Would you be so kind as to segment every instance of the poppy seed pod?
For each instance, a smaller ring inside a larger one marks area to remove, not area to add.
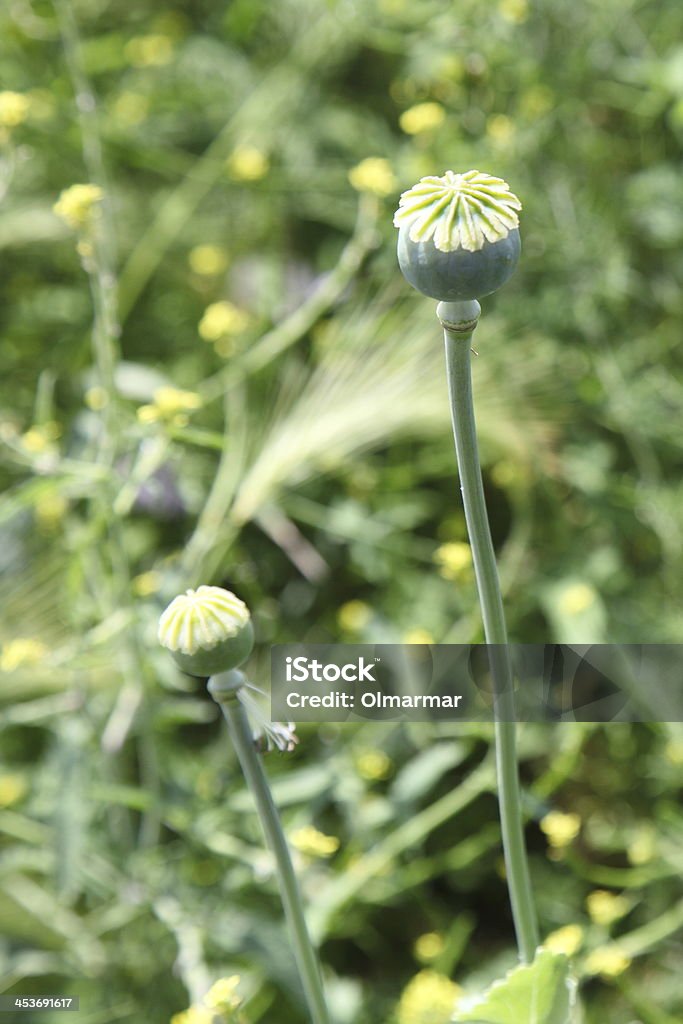
[[[407,281],[424,294],[444,302],[455,302],[478,299],[495,291],[511,276],[517,263],[521,249],[518,227],[521,203],[503,180],[473,169],[461,175],[449,170],[441,177],[427,176],[401,195],[399,207],[394,216],[394,225],[399,228],[398,257],[401,270]]]
[[[189,675],[203,678],[235,669],[247,659],[253,647],[254,637],[250,613],[246,605],[233,594],[222,588],[204,585],[176,597],[161,615],[158,631],[159,642],[168,649],[179,667]]]

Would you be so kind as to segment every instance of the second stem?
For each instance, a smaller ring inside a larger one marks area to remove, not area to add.
[[[329,1018],[317,956],[310,939],[303,912],[301,895],[280,821],[260,759],[254,747],[254,740],[246,713],[235,692],[222,694],[218,676],[209,685],[210,692],[221,708],[244,775],[254,798],[265,837],[275,859],[281,896],[292,940],[293,949],[313,1024],[329,1024]]]
[[[476,320],[460,332],[444,324],[447,373],[451,414],[464,508],[483,620],[486,641],[489,646],[489,653],[496,694],[495,738],[498,794],[506,872],[517,941],[521,957],[526,962],[532,961],[539,941],[525,846],[517,759],[511,665],[507,645],[507,632],[497,569],[485,502],[478,450],[471,381],[471,340]]]

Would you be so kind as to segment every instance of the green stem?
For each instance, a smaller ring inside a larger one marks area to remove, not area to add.
[[[253,737],[246,713],[235,692],[221,693],[220,684],[208,687],[214,698],[221,706],[241,767],[254,798],[265,837],[275,858],[281,896],[292,939],[295,956],[313,1024],[330,1024],[317,955],[311,941],[302,908],[302,898],[281,824],[260,759],[255,749]]]
[[[447,323],[443,319],[450,404],[463,501],[487,644],[496,646],[489,648],[492,673],[497,696],[495,729],[498,794],[507,879],[518,946],[522,959],[529,963],[533,958],[539,941],[525,846],[516,749],[516,731],[512,690],[512,674],[507,641],[507,633],[496,563],[487,514],[479,460],[472,392],[470,364],[470,345],[478,311],[474,304],[462,304],[462,310],[456,310],[453,305],[445,310]],[[462,323],[457,324],[458,312]]]

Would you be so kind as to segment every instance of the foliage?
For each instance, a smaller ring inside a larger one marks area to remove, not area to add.
[[[201,1003],[214,982],[236,975],[247,1021],[305,1019],[269,861],[212,702],[155,645],[157,614],[175,593],[199,583],[225,585],[253,609],[258,648],[250,667],[257,683],[266,678],[268,645],[279,640],[480,640],[481,631],[454,466],[440,346],[432,302],[410,293],[396,269],[393,215],[399,193],[423,175],[478,168],[502,177],[521,198],[522,259],[516,276],[485,307],[476,336],[475,390],[489,503],[513,639],[679,643],[683,638],[680,337],[683,221],[680,176],[683,100],[680,4],[629,0],[459,2],[390,0],[233,0],[232,4],[19,0],[0,10],[0,204],[2,376],[0,383],[0,986],[6,992],[80,993],[83,1021],[163,1021]],[[310,843],[296,854],[338,1024],[395,1018],[402,993],[424,969],[475,994],[514,963],[486,728],[412,725],[305,730],[294,753],[266,758],[287,831],[328,838],[324,858]],[[683,739],[675,726],[525,726],[520,739],[532,872],[544,934],[571,944],[587,1024],[673,1024],[683,1013],[679,983],[683,819],[678,802]],[[574,816],[565,842],[541,826],[557,813]],[[608,921],[596,890],[627,901]]]

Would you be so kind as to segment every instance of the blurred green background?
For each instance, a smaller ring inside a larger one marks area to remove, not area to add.
[[[221,977],[239,974],[245,1021],[305,1021],[269,860],[214,705],[155,645],[158,611],[181,588],[208,581],[234,589],[253,609],[260,644],[249,669],[255,682],[267,682],[269,645],[277,640],[467,642],[483,639],[450,437],[440,336],[432,302],[408,290],[397,270],[392,215],[400,193],[422,175],[476,167],[505,178],[523,201],[521,265],[506,289],[487,299],[476,336],[475,389],[487,494],[513,640],[528,642],[681,642],[683,506],[681,483],[683,208],[683,8],[673,0],[496,1],[304,0],[121,4],[108,0],[15,0],[0,11],[0,487],[0,988],[7,993],[81,993],[81,1023],[171,1019]],[[515,963],[486,727],[371,726],[304,730],[295,754],[266,756],[326,964],[336,1024],[441,1024],[453,995],[489,981]],[[520,740],[534,882],[544,935],[576,953],[586,1024],[674,1024],[683,1017],[681,733],[671,726],[524,726]],[[88,182],[103,191],[66,192],[71,186]]]

